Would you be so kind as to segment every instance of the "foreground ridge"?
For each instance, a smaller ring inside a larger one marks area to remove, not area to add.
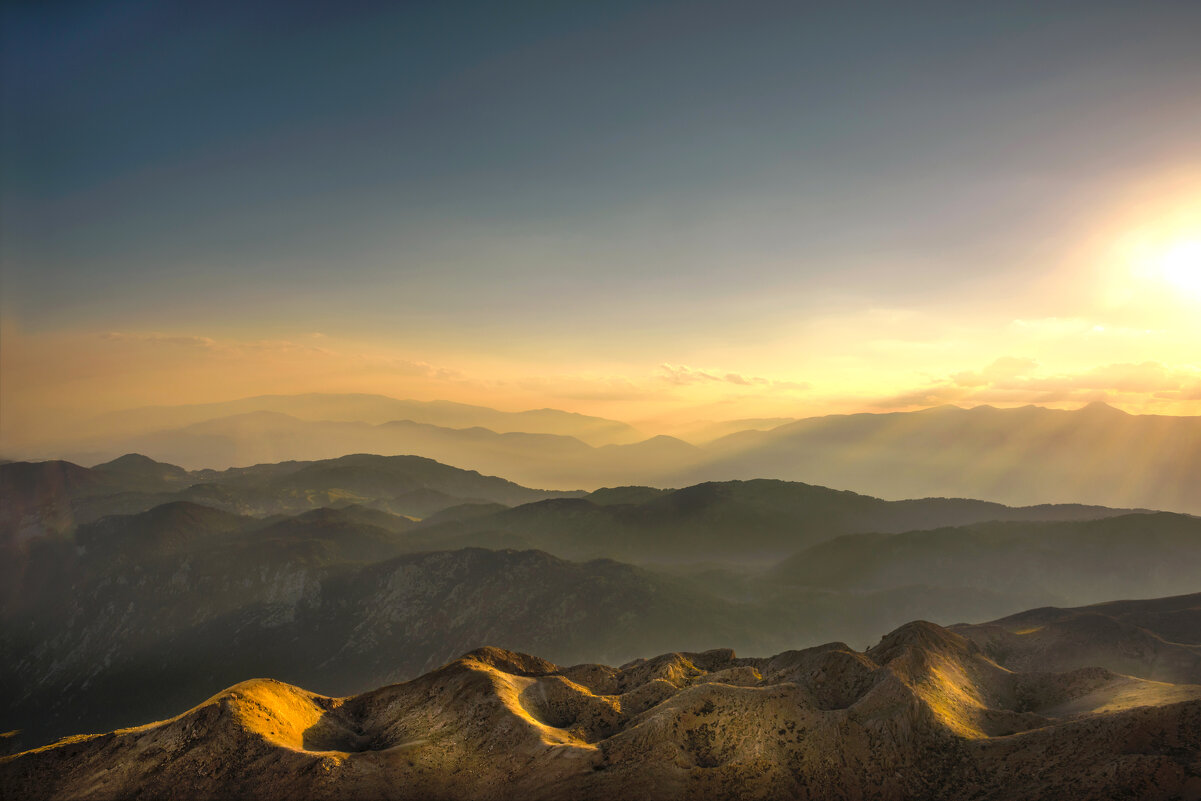
[[[478,649],[420,678],[347,698],[330,698],[266,678],[236,684],[176,718],[106,734],[78,736],[0,760],[0,787],[6,797],[58,798],[196,797],[442,799],[679,798],[846,799],[1201,797],[1201,686],[1147,680],[1090,667],[1058,673],[1012,671],[989,658],[974,641],[921,620],[901,627],[864,653],[839,642],[765,658],[738,658],[731,650],[667,654],[617,667],[590,664],[562,667],[533,656],[492,648]]]

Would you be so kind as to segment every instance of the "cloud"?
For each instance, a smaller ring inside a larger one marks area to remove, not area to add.
[[[1099,366],[1085,372],[1074,374],[1063,374],[1046,377],[1023,377],[994,383],[998,389],[1030,390],[1053,393],[1069,393],[1080,390],[1105,390],[1128,393],[1148,393],[1178,389],[1192,376],[1187,371],[1171,369],[1161,363],[1149,361],[1140,363],[1122,363]]]
[[[726,384],[743,387],[756,387],[776,389],[806,390],[810,388],[810,384],[806,382],[781,381],[757,376],[747,376],[737,373],[718,370],[705,370],[693,368],[687,365],[675,365],[668,363],[662,363],[659,368],[658,376],[662,381],[679,386],[702,384]]]
[[[1047,317],[1031,319],[1013,319],[1009,326],[1011,334],[1018,336],[1031,337],[1044,341],[1082,338],[1143,338],[1164,333],[1164,329],[1115,325],[1076,317],[1063,318],[1059,317]]]
[[[118,342],[132,342],[155,343],[190,347],[213,348],[218,344],[211,338],[202,336],[172,335],[142,332],[138,333],[120,332],[113,331],[104,333],[99,335],[102,340]]]
[[[980,371],[965,371],[951,375],[951,381],[956,385],[962,387],[976,387],[989,385],[999,380],[1025,375],[1037,368],[1038,363],[1035,359],[1004,356],[997,359]]]
[[[1201,400],[1201,379],[1177,390],[1162,391],[1155,393],[1155,397],[1163,400],[1180,401],[1194,401]]]
[[[462,379],[465,375],[457,370],[436,366],[424,361],[417,361],[398,358],[388,358],[383,361],[383,368],[397,375],[415,377],[425,377],[445,381],[454,381]]]
[[[98,335],[100,340],[107,342],[173,346],[200,349],[223,355],[279,354],[290,353],[331,355],[337,355],[334,351],[314,345],[285,340],[217,340],[211,337],[195,335],[166,334],[155,332],[132,332],[110,331]]]
[[[662,379],[672,384],[683,385],[707,382],[718,382],[722,380],[717,374],[691,368],[686,365],[674,365],[666,363],[660,365],[660,375]]]
[[[615,402],[630,401],[642,401],[654,398],[661,398],[663,393],[638,384],[623,376],[609,375],[562,375],[553,377],[540,376],[523,378],[517,384],[521,389],[551,398],[566,400]]]
[[[967,390],[960,388],[951,383],[942,383],[912,390],[879,399],[870,403],[871,407],[879,409],[900,409],[914,407],[927,407],[943,405],[956,402],[968,394]]]
[[[224,343],[221,347],[229,351],[239,351],[247,353],[258,353],[281,354],[286,353],[319,354],[329,356],[336,356],[336,352],[329,349],[286,340],[257,340],[252,341]]]

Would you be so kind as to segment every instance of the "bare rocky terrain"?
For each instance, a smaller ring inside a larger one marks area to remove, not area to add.
[[[106,734],[71,737],[0,761],[0,784],[7,798],[287,798],[476,799],[743,798],[766,799],[1176,799],[1201,797],[1201,685],[1148,680],[1094,666],[1059,672],[1010,669],[964,635],[921,621],[902,626],[862,653],[840,642],[765,658],[738,658],[732,650],[667,654],[614,667],[592,664],[562,667],[533,656],[491,648],[478,649],[420,678],[351,697],[331,698],[266,678],[242,682],[169,720]]]

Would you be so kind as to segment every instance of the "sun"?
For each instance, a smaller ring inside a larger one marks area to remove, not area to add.
[[[1159,267],[1164,280],[1178,289],[1201,295],[1201,238],[1177,242],[1167,248],[1161,257]]]
[[[1176,225],[1159,229],[1145,228],[1129,232],[1116,241],[1115,250],[1118,257],[1114,264],[1109,293],[1116,300],[1126,304],[1140,298],[1144,302],[1154,304],[1161,309],[1174,298],[1178,301],[1185,301],[1191,306],[1194,299],[1201,299],[1201,228],[1200,221],[1195,215],[1188,225]]]

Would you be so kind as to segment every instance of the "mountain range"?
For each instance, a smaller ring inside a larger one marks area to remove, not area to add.
[[[112,514],[131,514],[173,501],[188,501],[240,514],[296,513],[320,507],[366,503],[386,511],[420,518],[462,503],[493,502],[508,505],[583,494],[529,489],[503,479],[451,467],[422,457],[357,454],[315,462],[289,462],[223,470],[189,471],[136,454],[128,454],[89,469],[64,461],[0,463],[0,545],[17,543],[26,539],[70,532],[75,526]]]
[[[331,697],[268,678],[243,680],[171,718],[106,734],[82,735],[0,759],[0,787],[21,798],[106,797],[557,799],[575,798],[906,799],[1197,798],[1201,793],[1201,685],[1195,683],[1201,647],[1177,644],[1193,661],[1169,677],[1162,674],[1157,651],[1134,653],[1129,648],[1132,636],[1163,644],[1180,623],[1201,631],[1201,595],[1069,610],[1038,610],[982,626],[947,629],[922,620],[901,626],[861,652],[840,641],[763,658],[739,658],[732,649],[669,653],[612,667],[601,664],[558,665],[541,658],[494,647],[480,647],[416,679],[345,697]],[[1028,668],[1033,653],[1055,652],[1055,664]],[[1087,651],[1081,651],[1069,633],[1091,625]],[[1050,634],[1044,627],[1018,628],[1040,620],[1070,626]],[[1105,667],[1106,660],[1122,664],[1125,674]],[[1015,642],[998,645],[999,630]]]
[[[1033,406],[1011,408],[942,406],[916,412],[840,415],[793,420],[753,419],[677,427],[686,440],[667,436],[647,437],[624,423],[552,410],[513,413],[443,402],[402,401],[378,396],[266,396],[227,403],[145,409],[103,417],[104,436],[28,448],[30,458],[56,457],[92,465],[131,451],[183,467],[217,469],[291,460],[312,461],[361,452],[388,455],[415,454],[533,486],[565,491],[628,484],[677,487],[706,482],[768,477],[847,489],[884,498],[972,497],[1013,505],[1068,503],[1147,508],[1201,515],[1201,417],[1131,415],[1098,402],[1072,412]]]
[[[847,488],[887,498],[920,497],[930,495],[983,498],[1018,505],[1066,502],[1139,507],[1201,514],[1201,417],[1131,415],[1100,402],[1072,411],[1030,406],[1003,409],[986,406],[964,409],[949,405],[908,413],[839,415],[801,420],[765,432],[747,431],[723,438],[706,447],[710,457],[701,470],[682,476],[708,480],[743,478],[753,474]]]
[[[246,676],[269,675],[335,696],[414,677],[484,643],[544,655],[558,662],[621,662],[646,653],[726,647],[762,654],[839,639],[863,644],[914,617],[947,624],[1001,617],[1032,606],[1084,604],[1122,594],[1132,597],[1194,591],[1201,571],[1201,520],[1184,515],[1080,506],[1011,507],[971,500],[943,499],[891,502],[843,491],[780,481],[708,483],[671,491],[631,485],[564,497],[414,457],[349,456],[333,460],[194,472],[131,455],[91,469],[61,462],[0,464],[5,536],[0,551],[0,647],[13,657],[0,665],[0,684],[6,687],[0,729],[21,729],[20,744],[34,746],[68,733],[132,725],[193,704]]]
[[[82,422],[79,430],[70,432],[72,442],[135,436],[189,426],[207,421],[262,412],[272,412],[307,421],[358,422],[376,424],[402,420],[450,428],[483,427],[499,433],[519,432],[570,436],[592,445],[628,444],[647,438],[642,432],[623,422],[549,408],[509,413],[487,407],[441,400],[429,401],[406,400],[375,394],[347,394],[309,393],[297,395],[266,395],[224,402],[167,406],[152,406],[107,413]]]

